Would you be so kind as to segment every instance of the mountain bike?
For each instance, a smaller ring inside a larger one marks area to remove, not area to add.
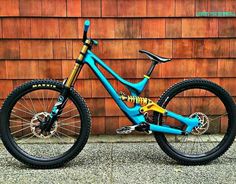
[[[172,61],[170,59],[159,56],[144,50],[139,51],[146,55],[151,61],[150,67],[140,82],[134,83],[128,81],[122,78],[109,67],[91,51],[93,47],[97,45],[97,41],[87,37],[87,32],[91,23],[86,19],[84,26],[83,45],[79,55],[75,62],[74,68],[68,78],[61,82],[53,80],[33,80],[18,87],[8,96],[3,105],[0,128],[3,142],[8,151],[18,160],[32,167],[39,168],[53,168],[61,166],[76,157],[84,147],[89,137],[91,125],[91,115],[85,101],[75,90],[73,86],[82,69],[84,64],[87,64],[96,75],[115,102],[127,117],[134,124],[131,126],[127,126],[117,129],[117,133],[122,134],[128,134],[134,131],[144,132],[149,134],[153,133],[157,142],[162,150],[169,156],[181,164],[190,165],[196,165],[205,164],[215,159],[224,154],[234,141],[236,129],[235,108],[234,102],[231,96],[223,88],[212,82],[202,79],[189,79],[175,84],[165,91],[160,97],[157,103],[146,97],[139,96],[146,86],[156,65]],[[98,65],[107,71],[117,80],[124,85],[128,92],[117,92],[98,67]]]

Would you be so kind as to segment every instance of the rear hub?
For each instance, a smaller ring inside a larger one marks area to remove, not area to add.
[[[191,133],[194,135],[201,135],[205,133],[209,128],[209,119],[204,113],[198,112],[196,112],[192,114],[191,113],[190,118],[192,118],[197,117],[199,120],[199,125],[193,129]]]

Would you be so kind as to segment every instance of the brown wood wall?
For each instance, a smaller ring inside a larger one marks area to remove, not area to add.
[[[144,55],[138,53],[138,49],[145,49],[162,56],[172,58],[173,62],[157,66],[151,80],[143,95],[156,99],[163,91],[174,83],[186,78],[201,77],[209,79],[219,84],[228,90],[236,98],[236,89],[235,85],[236,79],[236,18],[230,17],[208,17],[200,18],[196,16],[197,12],[236,12],[236,0],[230,0],[111,0],[0,0],[0,95],[1,103],[14,88],[27,80],[39,78],[51,78],[61,80],[67,77],[73,65],[74,58],[79,55],[84,20],[88,18],[91,22],[90,36],[99,40],[99,46],[93,51],[119,74],[128,80],[137,81],[141,79],[146,71],[148,62]],[[93,116],[93,125],[92,132],[97,134],[110,133],[115,133],[115,129],[123,125],[130,124],[97,79],[85,66],[77,82],[76,88],[87,101]],[[124,88],[116,81],[107,75],[113,85],[119,91]]]

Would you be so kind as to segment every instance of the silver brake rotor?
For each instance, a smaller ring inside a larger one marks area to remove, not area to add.
[[[36,114],[35,114],[31,120],[30,125],[31,130],[33,134],[37,137],[42,138],[49,138],[56,133],[58,126],[56,121],[53,126],[49,132],[42,131],[39,127],[40,123],[40,121],[45,121],[45,120],[50,114],[47,112],[41,112]]]
[[[192,114],[188,117],[192,118],[197,117],[199,120],[200,125],[199,126],[194,128],[191,133],[194,135],[201,135],[205,133],[209,128],[209,119],[204,113],[198,112],[196,112]]]

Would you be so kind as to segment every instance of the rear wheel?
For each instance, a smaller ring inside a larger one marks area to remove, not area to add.
[[[195,165],[204,164],[213,160],[222,155],[230,147],[234,140],[236,131],[235,106],[231,96],[221,87],[207,80],[194,79],[192,80],[186,80],[176,84],[170,88],[163,94],[158,102],[159,105],[169,110],[185,116],[191,117],[196,116],[200,119],[201,125],[193,129],[193,131],[188,135],[173,135],[161,133],[154,133],[157,142],[164,152],[172,158],[183,164],[190,165]],[[185,126],[179,122],[171,118],[163,116],[157,113],[154,113],[154,122],[162,125],[166,125],[180,129],[185,130]]]
[[[52,109],[63,89],[62,83],[50,80],[35,80],[24,84],[13,91],[8,97],[4,103],[2,110],[1,127],[2,140],[7,149],[15,158],[24,163],[33,167],[42,168],[52,168],[61,166],[75,157],[83,148],[87,141],[89,135],[91,120],[90,113],[83,99],[72,89],[70,91],[67,102],[61,114],[56,121],[50,131],[43,131],[40,128],[40,122],[44,121],[49,116]]]

